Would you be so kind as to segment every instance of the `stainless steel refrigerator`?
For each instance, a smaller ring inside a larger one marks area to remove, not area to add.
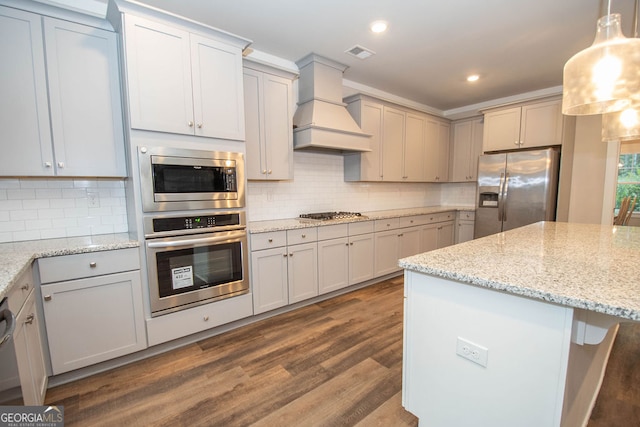
[[[555,221],[559,160],[559,152],[553,148],[544,150],[526,151],[482,155],[479,159],[478,174],[478,187],[474,234],[474,239],[541,221]]]

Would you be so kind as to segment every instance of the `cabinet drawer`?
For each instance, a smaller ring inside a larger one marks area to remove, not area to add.
[[[16,317],[23,306],[29,294],[33,289],[33,279],[32,270],[30,267],[24,272],[23,272],[13,285],[7,295],[9,308],[13,313]]]
[[[375,228],[375,221],[362,221],[360,222],[348,223],[348,232],[349,236],[351,236],[370,233],[374,232]]]
[[[419,225],[423,225],[428,223],[428,217],[425,215],[413,215],[415,216],[400,217],[399,222],[400,228],[402,228]]]
[[[287,230],[287,244],[292,245],[304,243],[317,241],[318,236],[316,227],[311,228],[305,228],[301,229]]]
[[[270,232],[254,234],[250,234],[251,246],[252,251],[286,246],[286,231],[273,231],[275,232]]]
[[[348,236],[348,224],[338,224],[336,225],[324,226],[318,227],[317,232],[317,236],[318,240],[326,240],[339,238]]]
[[[38,259],[38,265],[41,283],[49,283],[103,275],[108,274],[140,269],[139,248],[129,248],[125,249],[59,256]]]
[[[448,221],[453,220],[455,216],[453,212],[440,212],[442,213],[437,213],[426,215],[428,219],[427,223],[434,223]]]
[[[473,211],[461,211],[459,214],[459,219],[462,220],[474,220],[475,218],[475,212]]]
[[[377,232],[399,228],[399,218],[389,218],[387,219],[383,219],[375,220],[375,232]]]

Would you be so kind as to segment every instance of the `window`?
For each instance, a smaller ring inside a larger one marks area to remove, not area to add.
[[[616,204],[615,208],[618,209],[623,198],[629,196],[637,196],[640,202],[640,152],[632,153],[625,153],[624,146],[622,148],[619,163],[616,196]],[[640,203],[637,203],[633,212],[640,212]]]

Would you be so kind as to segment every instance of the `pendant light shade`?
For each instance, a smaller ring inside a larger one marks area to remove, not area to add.
[[[570,115],[584,115],[599,114],[622,111],[630,106],[634,101],[640,101],[640,39],[633,38],[628,39],[622,34],[620,14],[610,14],[598,19],[596,36],[593,45],[575,55],[564,65],[563,82],[563,114]]]
[[[640,139],[640,102],[619,112],[604,114],[602,124],[602,141],[607,142],[618,141],[616,140],[625,141]]]

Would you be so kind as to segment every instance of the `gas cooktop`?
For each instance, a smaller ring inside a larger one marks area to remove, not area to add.
[[[346,212],[323,212],[319,213],[300,214],[300,218],[304,219],[317,220],[329,220],[342,219],[357,218],[362,217],[362,213]]]

